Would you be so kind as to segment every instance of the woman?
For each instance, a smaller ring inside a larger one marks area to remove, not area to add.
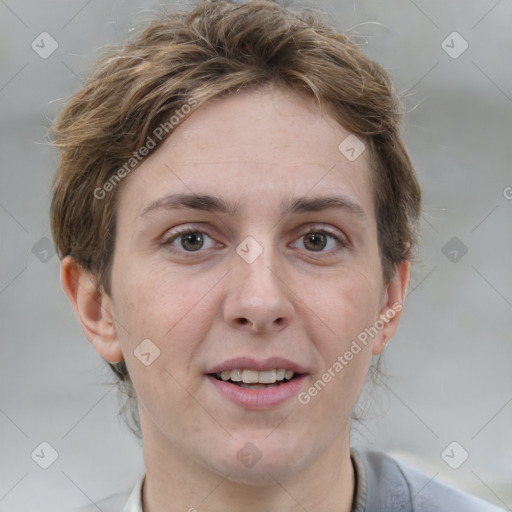
[[[272,1],[259,0],[241,5],[230,2],[202,2],[189,12],[164,14],[126,44],[108,53],[88,81],[68,102],[54,125],[54,141],[62,153],[52,195],[52,232],[62,264],[62,284],[89,340],[117,375],[143,444],[146,469],[132,491],[124,512],[245,510],[372,512],[377,511],[498,510],[479,499],[442,484],[380,452],[361,453],[350,447],[350,419],[374,357],[380,355],[399,325],[414,250],[422,195],[400,134],[401,106],[385,70],[364,56],[351,41],[308,14],[295,15]]]

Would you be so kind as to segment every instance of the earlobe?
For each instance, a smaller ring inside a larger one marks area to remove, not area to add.
[[[383,305],[379,314],[379,319],[377,322],[381,328],[373,346],[373,355],[377,355],[382,353],[391,338],[397,330],[400,320],[404,301],[409,281],[410,271],[410,261],[404,261],[395,265],[395,273],[392,280],[387,287],[384,296]]]
[[[98,353],[107,361],[112,363],[123,361],[123,355],[117,335],[116,325],[114,319],[110,297],[98,289],[91,273],[84,268],[71,256],[66,256],[61,263],[61,284],[72,306],[86,336]]]

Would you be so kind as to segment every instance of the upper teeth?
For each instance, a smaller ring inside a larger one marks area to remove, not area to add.
[[[234,369],[236,370],[226,370],[217,375],[224,381],[231,380],[235,382],[242,382],[247,384],[256,383],[273,383],[284,379],[289,380],[294,376],[294,372],[289,370],[281,369],[274,369],[265,371],[261,371]]]

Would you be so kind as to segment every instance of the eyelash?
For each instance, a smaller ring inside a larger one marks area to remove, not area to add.
[[[197,228],[188,227],[174,233],[162,243],[163,246],[168,247],[171,252],[178,253],[183,256],[188,257],[193,257],[200,253],[205,251],[201,249],[197,251],[190,251],[177,249],[172,246],[173,242],[181,236],[192,233],[206,234],[208,236],[213,239],[207,232]],[[342,248],[348,248],[349,244],[347,241],[339,237],[336,233],[325,228],[317,228],[313,227],[301,235],[299,239],[311,234],[323,234],[334,239],[338,243],[340,247],[334,250],[335,253]],[[318,251],[319,254],[327,254],[333,250],[325,252],[323,251]],[[306,251],[315,255],[317,251]]]

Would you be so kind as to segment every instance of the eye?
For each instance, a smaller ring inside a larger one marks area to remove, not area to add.
[[[330,252],[330,251],[340,247],[347,247],[348,243],[338,235],[328,230],[312,228],[312,229],[300,237],[299,240],[304,240],[303,245],[309,252]]]
[[[161,244],[169,248],[173,252],[180,253],[185,256],[193,256],[193,253],[199,253],[203,249],[212,249],[215,245],[215,241],[205,232],[197,229],[189,227],[174,233]],[[325,229],[312,228],[306,233],[302,235],[299,239],[302,243],[303,248],[309,252],[320,252],[324,253],[331,252],[335,252],[338,248],[348,247],[348,242],[342,237],[335,233]]]
[[[204,248],[208,249],[214,246],[213,240],[209,235],[202,231],[192,228],[187,228],[173,234],[170,238],[166,239],[163,243],[164,246],[170,246],[179,252],[198,252]],[[208,238],[211,241],[209,245],[205,246],[205,242]]]

